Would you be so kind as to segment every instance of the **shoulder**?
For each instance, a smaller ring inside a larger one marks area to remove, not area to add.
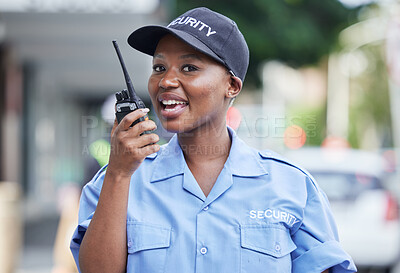
[[[106,164],[97,171],[97,172],[89,182],[85,185],[83,189],[92,188],[100,192],[101,190],[104,178],[108,164]]]
[[[258,151],[259,157],[260,155],[260,160],[266,164],[270,163],[271,164],[276,164],[281,166],[285,168],[292,169],[304,175],[311,177],[311,174],[305,169],[296,163],[293,162],[286,158],[282,155],[273,151],[269,150]]]
[[[290,175],[292,177],[294,176],[300,179],[300,178],[304,181],[311,183],[315,188],[319,190],[317,183],[312,175],[307,170],[297,163],[295,163],[286,158],[282,155],[273,151],[269,150],[264,150],[258,152],[262,164],[267,165],[270,170],[275,172],[279,171],[279,173]]]

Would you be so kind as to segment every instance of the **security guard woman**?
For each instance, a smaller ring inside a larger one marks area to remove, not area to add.
[[[80,202],[79,223],[71,242],[71,249],[80,272],[88,273],[92,272],[199,273],[231,273],[294,272],[298,273],[329,272],[355,272],[356,268],[351,258],[342,249],[338,242],[336,229],[326,196],[308,173],[269,152],[260,152],[249,147],[238,138],[233,130],[226,126],[226,114],[231,101],[240,93],[249,62],[248,46],[234,21],[206,8],[197,8],[186,12],[166,26],[147,26],[134,31],[127,40],[133,48],[153,56],[153,71],[147,85],[154,108],[164,128],[177,134],[168,143],[160,148],[157,135],[140,133],[155,129],[154,121],[143,121],[130,128],[133,121],[144,115],[148,110],[137,110],[126,116],[119,125],[115,123],[111,135],[111,154],[107,169],[102,168],[84,188]]]

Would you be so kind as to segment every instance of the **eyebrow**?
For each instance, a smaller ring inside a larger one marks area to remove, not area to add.
[[[192,59],[190,58],[196,59],[200,61],[202,61],[202,59],[199,55],[195,54],[185,54],[187,55],[183,55],[178,58],[181,59]]]
[[[155,58],[159,58],[164,59],[164,56],[161,54],[156,54],[152,57]]]
[[[200,61],[204,60],[199,56],[200,55],[189,53],[191,54],[187,54],[179,56],[178,59],[192,59],[190,58],[196,59]],[[156,54],[152,57],[155,58],[165,59],[164,55],[162,54]]]

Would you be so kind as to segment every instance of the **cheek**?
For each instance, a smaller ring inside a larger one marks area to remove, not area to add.
[[[215,72],[217,73],[212,73],[208,74],[200,79],[193,80],[191,83],[191,86],[198,90],[199,90],[198,95],[201,98],[207,98],[213,100],[214,103],[221,101],[222,103],[224,96],[225,98],[225,92],[227,87],[223,79],[225,79],[219,74],[221,73]]]
[[[196,107],[203,109],[205,111],[207,111],[207,106],[211,104],[214,104],[218,99],[218,95],[217,97],[218,90],[214,84],[210,82],[206,82],[202,81],[197,84],[196,81],[192,81],[189,86],[188,84],[186,90],[190,90],[191,91],[187,93],[191,98],[192,102],[195,103]]]
[[[222,89],[218,86],[214,84],[210,83],[209,83],[204,87],[203,92],[203,97],[207,97],[214,103],[221,101],[222,97],[221,95],[222,91]]]
[[[214,104],[222,103],[223,104],[225,96],[225,86],[222,82],[221,80],[217,81],[209,81],[204,87],[204,96],[206,96],[210,98]]]

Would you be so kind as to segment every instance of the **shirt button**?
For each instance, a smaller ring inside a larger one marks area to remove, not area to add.
[[[202,209],[205,211],[206,211],[210,208],[207,206]]]
[[[200,253],[203,254],[203,255],[207,253],[207,251],[208,251],[206,247],[202,247],[200,250]]]
[[[281,248],[282,247],[278,244],[276,244],[275,247],[276,252],[280,252]]]

